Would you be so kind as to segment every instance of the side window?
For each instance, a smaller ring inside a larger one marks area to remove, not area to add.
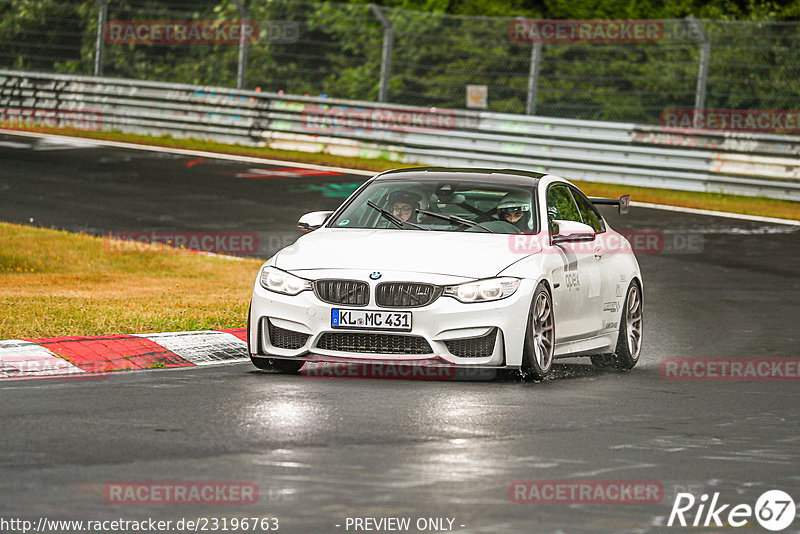
[[[573,190],[573,195],[584,223],[592,227],[597,232],[605,231],[605,226],[601,217],[594,206],[583,194],[578,191]]]
[[[549,188],[547,192],[547,208],[548,222],[555,220],[566,220],[582,222],[581,215],[567,186],[559,185],[554,185]]]

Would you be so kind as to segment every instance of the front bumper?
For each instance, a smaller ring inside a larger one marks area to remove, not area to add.
[[[267,291],[256,281],[251,305],[250,344],[254,357],[261,357],[323,362],[385,363],[449,367],[520,368],[523,345],[530,304],[537,281],[523,279],[513,295],[497,301],[467,304],[446,296],[441,296],[429,305],[417,308],[378,308],[372,300],[369,305],[362,307],[329,304],[322,301],[310,290],[291,296]],[[335,309],[375,309],[412,312],[412,330],[407,332],[391,332],[331,327],[331,311]],[[374,300],[375,283],[370,282],[370,294]]]

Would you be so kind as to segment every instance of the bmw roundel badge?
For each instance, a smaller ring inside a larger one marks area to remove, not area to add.
[[[374,272],[369,275],[369,278],[373,280],[377,280],[381,278],[381,276],[382,276],[380,272]]]

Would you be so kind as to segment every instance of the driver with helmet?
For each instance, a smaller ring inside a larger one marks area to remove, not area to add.
[[[388,196],[388,202],[387,206],[390,211],[404,222],[409,221],[413,223],[417,223],[417,215],[415,210],[421,208],[420,203],[422,196],[412,191],[405,190],[393,191]]]
[[[510,192],[503,197],[498,204],[497,209],[498,216],[501,221],[505,221],[513,225],[521,232],[526,232],[531,230],[530,224],[531,218],[530,196],[522,192]]]

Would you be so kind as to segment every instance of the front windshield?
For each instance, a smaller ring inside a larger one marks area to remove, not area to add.
[[[401,229],[416,231],[422,230],[449,231],[488,232],[507,234],[536,232],[537,225],[532,198],[533,188],[500,183],[487,184],[454,180],[420,181],[400,180],[377,180],[362,190],[329,225],[335,228]]]

